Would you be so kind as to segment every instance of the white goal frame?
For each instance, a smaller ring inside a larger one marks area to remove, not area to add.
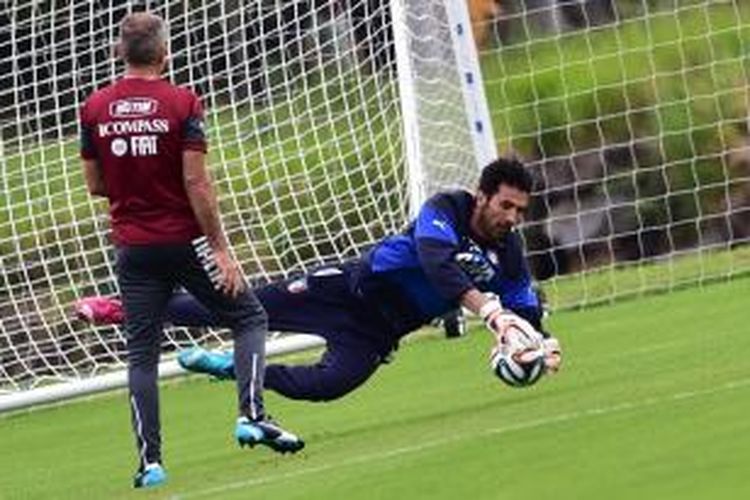
[[[456,118],[467,122],[458,126],[465,128],[472,143],[470,147],[473,152],[461,161],[467,161],[466,168],[473,172],[468,174],[471,179],[482,166],[496,155],[495,141],[482,83],[482,79],[467,9],[465,3],[448,0],[433,0],[422,2],[432,9],[443,10],[447,24],[440,28],[450,35],[454,60],[441,60],[437,71],[443,71],[446,64],[455,69],[455,74],[442,76],[460,83],[460,100],[465,104],[465,116]],[[412,47],[414,33],[409,24],[410,8],[408,0],[390,0],[391,15],[395,29],[393,39],[398,77],[398,89],[403,140],[406,151],[409,193],[409,212],[414,213],[424,199],[437,186],[429,184],[429,166],[425,165],[422,150],[430,133],[420,116],[420,99],[415,90],[415,81],[419,76],[414,64],[415,53]],[[127,385],[127,375],[120,363],[120,368],[87,378],[74,378],[64,381],[52,380],[50,384],[17,391],[0,392],[0,412],[11,411],[35,405],[50,403],[124,387]],[[323,339],[310,335],[290,335],[268,339],[267,356],[277,356],[323,346]],[[173,358],[167,357],[160,365],[159,371],[162,379],[186,374]],[[418,36],[425,37],[435,36],[421,31]],[[422,65],[428,66],[432,64],[429,60]],[[0,138],[0,152],[3,145]]]

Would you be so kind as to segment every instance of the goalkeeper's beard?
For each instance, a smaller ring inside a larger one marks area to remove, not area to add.
[[[488,210],[485,208],[481,208],[477,218],[477,228],[480,232],[479,236],[483,239],[489,242],[498,240],[505,236],[510,231],[513,229],[513,224],[501,221],[496,222],[487,214]]]

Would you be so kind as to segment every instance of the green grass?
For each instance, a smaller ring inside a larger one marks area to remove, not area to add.
[[[721,248],[696,248],[678,257],[658,258],[651,261],[624,262],[597,268],[578,273],[556,277],[542,283],[551,309],[558,310],[611,303],[624,299],[666,292],[677,289],[746,275],[750,269],[750,246],[746,245],[729,250]]]
[[[331,404],[294,403],[269,394],[269,407],[283,422],[306,437],[309,446],[299,455],[280,457],[265,449],[239,450],[231,441],[233,386],[196,377],[161,386],[165,457],[170,477],[168,485],[152,492],[135,492],[128,487],[136,456],[129,428],[126,398],[122,392],[75,403],[0,418],[0,498],[62,498],[409,498],[662,499],[744,498],[750,492],[745,471],[750,455],[750,366],[747,361],[750,338],[741,319],[747,306],[750,279],[740,279],[600,308],[555,314],[549,324],[562,340],[566,353],[564,372],[527,390],[508,389],[490,375],[487,365],[488,338],[480,327],[467,337],[448,341],[432,335],[403,345],[393,364],[385,366],[362,390]]]

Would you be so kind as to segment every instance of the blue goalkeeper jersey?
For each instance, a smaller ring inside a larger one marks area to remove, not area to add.
[[[538,298],[532,287],[532,281],[524,255],[520,238],[515,231],[507,233],[502,239],[491,244],[480,245],[470,232],[470,219],[475,201],[473,194],[461,190],[436,194],[423,205],[417,217],[403,233],[385,238],[364,255],[356,286],[367,300],[382,305],[383,312],[395,326],[399,337],[460,306],[460,297],[471,288],[496,294],[505,306],[515,311],[540,329],[541,308]]]

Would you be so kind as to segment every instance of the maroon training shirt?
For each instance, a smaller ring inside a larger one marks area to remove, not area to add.
[[[198,97],[190,90],[173,85],[165,80],[152,80],[126,77],[92,94],[81,109],[81,157],[88,160],[96,160],[102,171],[109,201],[113,239],[116,244],[133,245],[188,242],[202,233],[190,205],[184,186],[182,154],[184,150],[207,151],[203,125],[203,111]]]

